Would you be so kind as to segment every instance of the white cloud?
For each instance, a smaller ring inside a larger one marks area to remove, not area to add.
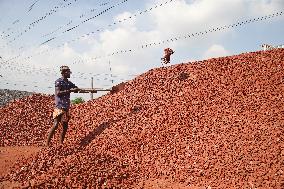
[[[217,57],[219,57],[226,56],[230,54],[231,53],[224,48],[224,47],[220,45],[215,44],[213,45],[204,53],[203,58],[206,59]]]
[[[249,6],[249,7],[251,14],[259,16],[259,15],[268,14],[278,11],[283,11],[284,7],[284,1],[282,0],[252,0],[248,2]]]
[[[162,9],[157,9],[154,13],[154,20],[157,26],[156,30],[160,31],[162,35],[166,36],[170,36],[173,34],[182,34],[193,33],[198,31],[202,31],[210,27],[218,26],[231,23],[231,21],[244,12],[244,5],[242,1],[234,0],[229,1],[225,0],[211,1],[213,0],[203,0],[195,1],[190,4],[183,0],[172,2],[171,6],[166,6]]]
[[[64,44],[63,50],[63,54],[62,54],[64,58],[69,58],[67,59],[72,58],[73,58],[73,57],[75,53],[74,49],[72,49],[72,48],[67,45],[69,44]]]
[[[34,64],[51,67],[58,71],[59,65],[65,64],[70,65],[72,70],[83,72],[104,73],[109,70],[109,60],[111,63],[112,69],[114,74],[131,74],[144,72],[148,69],[161,66],[160,59],[163,55],[163,48],[170,47],[176,51],[173,57],[173,63],[179,63],[191,60],[229,55],[230,51],[225,49],[222,45],[227,46],[224,39],[232,33],[233,29],[209,34],[204,36],[187,39],[182,39],[178,41],[141,49],[141,45],[154,42],[159,42],[170,38],[203,31],[209,28],[221,26],[234,23],[241,20],[271,13],[280,10],[284,9],[284,0],[205,0],[175,0],[155,9],[150,12],[133,17],[137,10],[122,11],[108,20],[103,20],[103,23],[110,23],[128,19],[117,24],[112,28],[101,26],[106,29],[102,33],[97,33],[85,37],[79,40],[79,43],[75,44],[66,45],[49,53],[36,56],[29,61]],[[134,51],[91,61],[91,58],[115,52],[119,50],[127,50],[130,49]],[[27,50],[29,55],[33,54],[46,49],[52,49],[52,45],[44,45],[39,48],[35,46]],[[147,0],[146,8],[150,8],[157,4],[165,2],[167,0]],[[69,64],[79,59],[88,60],[86,63]],[[12,57],[9,49],[3,54],[3,57]],[[5,41],[0,39],[1,43],[5,44]],[[88,32],[97,30],[92,28]],[[83,34],[78,31],[79,37]],[[66,33],[66,37],[68,40],[68,33]],[[91,21],[87,24],[91,25]],[[129,19],[130,15],[133,18]]]
[[[118,15],[114,18],[114,21],[121,27],[127,28],[131,28],[135,25],[136,21],[136,18],[129,12],[126,12],[122,13]],[[129,18],[130,17],[132,18]]]
[[[177,50],[179,47],[191,49],[195,47],[197,43],[203,43],[204,46],[211,46],[205,53],[201,53],[202,58],[205,58],[228,55],[230,53],[221,46],[217,45],[210,45],[215,43],[231,30],[226,30],[222,32],[214,34],[214,38],[206,40],[181,40],[176,43],[171,43],[142,50],[138,50],[141,45],[154,42],[158,42],[172,37],[195,32],[203,31],[209,27],[234,23],[238,18],[247,17],[260,7],[264,7],[260,10],[265,10],[266,5],[267,6],[276,8],[282,2],[278,1],[251,1],[233,0],[229,1],[225,0],[196,0],[189,3],[184,0],[178,0],[167,4],[161,8],[157,8],[150,13],[128,19],[135,12],[123,12],[117,15],[112,19],[116,22],[126,19],[128,20],[118,23],[114,29],[108,29],[96,35],[87,37],[80,41],[80,45],[90,46],[90,49],[80,54],[70,47],[64,47],[63,54],[58,53],[56,57],[60,62],[64,62],[69,59],[67,62],[72,62],[76,59],[82,59],[89,62],[83,65],[94,69],[98,72],[106,70],[108,66],[108,62],[111,61],[113,65],[113,71],[119,74],[124,74],[134,72],[144,71],[152,66],[160,66],[160,58],[162,55],[162,47],[170,46]],[[135,53],[130,53],[120,54],[99,60],[91,61],[91,58],[115,52],[121,50],[127,50],[130,49],[135,50]],[[137,22],[154,22],[154,27],[150,30],[145,30],[136,25]],[[165,2],[161,0],[157,1],[151,1],[146,7],[152,7],[158,3]],[[82,65],[78,64],[73,67],[80,70]]]

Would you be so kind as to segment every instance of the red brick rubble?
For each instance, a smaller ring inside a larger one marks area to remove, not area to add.
[[[148,180],[163,179],[186,186],[194,186],[206,188],[284,188],[284,85],[284,49],[255,52],[220,58],[215,58],[203,61],[176,65],[170,67],[153,69],[127,83],[125,89],[115,94],[109,94],[83,104],[71,108],[72,118],[68,132],[66,142],[63,146],[58,145],[58,141],[53,140],[52,147],[42,149],[35,158],[20,162],[15,166],[14,170],[0,180],[20,181],[24,186],[35,186],[43,189],[51,186],[55,188],[145,188]],[[50,124],[47,119],[52,107],[36,110],[19,101],[1,110],[0,128],[8,127],[10,134],[5,130],[6,135],[1,134],[1,145],[24,144],[37,144],[39,140],[43,141],[47,130],[46,125]],[[21,128],[15,127],[20,114],[12,112],[22,110],[21,114],[28,116],[25,120],[33,119],[33,125],[28,121],[18,123]],[[48,103],[50,99],[37,97],[44,104]],[[11,136],[17,136],[16,141],[11,141]]]

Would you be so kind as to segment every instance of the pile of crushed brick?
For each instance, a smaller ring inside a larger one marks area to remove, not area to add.
[[[51,117],[53,109],[53,97],[49,95],[35,94],[19,99],[17,99],[12,102],[7,104],[6,106],[0,107],[0,131],[0,146],[26,145],[42,145],[42,142],[46,135],[48,128],[50,128],[52,124],[52,119]]]
[[[261,51],[191,63],[175,65],[170,67],[151,70],[127,83],[124,90],[111,95],[106,95],[94,100],[71,108],[72,118],[68,132],[66,142],[63,146],[58,145],[58,140],[54,139],[51,147],[43,149],[35,158],[20,162],[14,167],[13,171],[1,180],[6,180],[22,182],[24,186],[50,187],[119,188],[144,188],[146,180],[155,179],[161,179],[170,180],[185,186],[198,186],[208,188],[284,188],[284,100],[283,96],[284,88],[284,49],[277,49],[269,51]],[[11,133],[16,133],[11,128]],[[19,135],[25,132],[19,131]]]
[[[0,89],[0,107],[7,105],[8,103],[16,99],[19,99],[24,97],[29,96],[33,94],[32,92],[22,91],[14,90],[4,89]]]

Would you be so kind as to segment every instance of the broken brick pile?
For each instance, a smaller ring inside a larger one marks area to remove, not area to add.
[[[16,100],[7,104],[6,106],[0,107],[0,116],[0,146],[28,145],[40,145],[42,142],[42,140],[46,135],[48,129],[52,123],[51,116],[53,109],[53,97],[49,95],[35,94]]]
[[[68,187],[129,188],[133,187],[142,188],[145,181],[149,179],[167,179],[188,186],[201,186],[207,188],[284,188],[284,182],[284,93],[284,49],[255,52],[220,58],[215,58],[204,61],[176,65],[165,68],[154,69],[142,75],[127,83],[124,90],[111,95],[106,95],[98,99],[71,108],[72,117],[65,144],[60,147],[54,139],[51,147],[43,149],[34,159],[18,164],[12,172],[2,179],[19,181],[26,185],[47,187],[51,185],[57,187]]]

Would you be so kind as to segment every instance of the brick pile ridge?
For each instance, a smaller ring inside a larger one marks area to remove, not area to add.
[[[145,182],[149,179],[166,179],[188,186],[198,186],[208,188],[284,188],[284,101],[283,97],[284,85],[284,49],[278,49],[269,51],[261,51],[176,65],[170,67],[153,69],[127,83],[125,89],[115,94],[103,96],[99,99],[72,107],[72,118],[68,132],[66,142],[63,146],[58,145],[58,141],[53,140],[52,147],[43,149],[35,158],[18,163],[12,172],[2,179],[18,181],[27,186],[47,187],[52,186],[56,187],[109,188],[143,188]]]
[[[32,95],[15,100],[0,108],[0,131],[0,146],[29,145],[41,145],[42,141],[45,137],[47,131],[51,124],[51,116],[53,109],[53,96],[49,95],[37,94],[32,94]]]

